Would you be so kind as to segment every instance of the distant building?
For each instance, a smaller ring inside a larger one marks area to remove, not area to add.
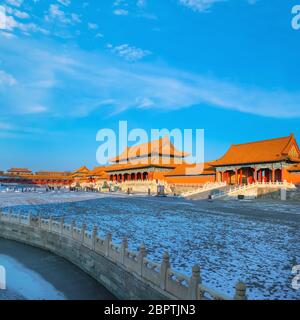
[[[12,168],[8,170],[7,169],[7,173],[11,175],[19,175],[17,176],[30,174],[33,172],[26,168]]]

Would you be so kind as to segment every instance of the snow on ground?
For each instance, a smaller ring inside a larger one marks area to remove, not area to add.
[[[242,279],[247,285],[249,298],[258,299],[300,299],[300,291],[291,289],[292,276],[291,271],[293,266],[300,263],[300,204],[256,201],[200,201],[190,202],[182,199],[109,195],[87,193],[37,194],[29,194],[0,193],[0,206],[7,212],[14,203],[13,212],[26,214],[30,211],[36,215],[40,214],[44,217],[64,215],[68,222],[75,218],[79,226],[84,222],[91,228],[97,223],[101,236],[112,231],[114,240],[117,244],[123,237],[128,237],[130,249],[137,250],[142,243],[146,245],[150,259],[160,262],[164,252],[169,251],[173,269],[189,275],[194,264],[200,264],[203,283],[220,292],[233,296],[235,283]]]

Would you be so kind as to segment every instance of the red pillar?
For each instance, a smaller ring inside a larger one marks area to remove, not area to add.
[[[262,170],[260,170],[259,177],[259,182],[262,182],[263,178],[263,174]]]
[[[148,176],[148,179],[151,181],[153,181],[154,173],[155,172],[150,172]]]
[[[238,169],[236,169],[235,172],[235,184],[238,184]]]
[[[255,166],[254,171],[254,182],[257,182],[257,169]]]
[[[241,167],[240,172],[240,184],[244,183],[243,182],[242,178],[243,180],[243,170]]]

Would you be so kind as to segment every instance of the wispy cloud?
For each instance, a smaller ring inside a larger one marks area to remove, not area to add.
[[[0,89],[1,87],[1,86],[5,85],[12,86],[16,84],[17,82],[15,78],[11,75],[2,70],[0,70]]]
[[[112,12],[116,15],[123,16],[127,16],[129,13],[129,11],[124,9],[116,9]]]
[[[57,0],[59,3],[65,6],[69,6],[71,4],[71,0]]]
[[[22,5],[23,1],[24,0],[6,0],[6,4],[7,2],[8,4],[16,7],[20,7]]]
[[[128,61],[135,61],[140,60],[149,55],[151,55],[151,53],[149,50],[145,50],[128,45],[130,44],[125,44],[119,45],[114,47],[114,46],[110,44],[107,46],[111,51],[111,52]]]
[[[58,22],[64,24],[72,24],[79,23],[82,21],[81,20],[78,14],[73,13],[67,14],[65,12],[59,5],[55,4],[52,4],[49,6],[48,13],[45,17],[45,20],[49,22],[51,21]]]
[[[179,3],[184,6],[188,7],[193,10],[199,12],[204,12],[211,8],[215,3],[227,1],[228,0],[179,0]]]
[[[4,7],[6,14],[12,15],[18,18],[23,19],[29,19],[30,17],[30,16],[27,12],[18,10],[18,9],[10,7],[10,6],[5,5]]]
[[[1,90],[0,101],[0,110],[3,115],[7,115],[30,113],[45,113],[51,116],[60,116],[83,117],[108,105],[115,113],[132,108],[149,108],[161,110],[171,110],[190,107],[204,108],[211,106],[264,116],[273,117],[300,117],[300,111],[299,107],[300,95],[299,91],[290,92],[283,89],[267,89],[244,85],[198,74],[189,73],[155,64],[141,63],[130,64],[113,59],[106,55],[88,53],[77,48],[69,48],[65,55],[55,44],[51,45],[29,41],[3,39],[0,43],[0,58],[6,61],[7,70],[0,73],[1,84],[6,83],[6,90]]]
[[[88,23],[88,28],[92,30],[97,30],[99,28],[98,24],[92,23]]]

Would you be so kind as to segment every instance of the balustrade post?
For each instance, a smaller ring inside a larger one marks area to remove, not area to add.
[[[60,222],[60,233],[63,234],[64,226],[64,216],[62,216]]]
[[[0,222],[2,219],[3,214],[1,208],[0,210]]]
[[[75,220],[72,220],[70,228],[71,236],[73,239],[74,237],[74,232],[75,224]]]
[[[200,266],[199,265],[195,265],[192,269],[192,275],[189,281],[188,294],[188,295],[187,299],[192,300],[197,300],[198,298],[198,293],[199,285],[201,282],[200,270]]]
[[[280,191],[280,195],[281,201],[286,201],[287,199],[287,189],[284,187],[285,188],[281,188]]]
[[[96,247],[96,243],[97,239],[98,229],[96,225],[93,227],[92,238],[92,250],[94,250],[95,252]]]
[[[22,222],[22,216],[20,213],[18,216],[18,223],[21,224]]]
[[[168,253],[166,251],[163,256],[163,258],[160,269],[160,285],[161,289],[166,290],[166,286],[168,271],[169,268],[170,270],[170,258]]]
[[[11,222],[12,218],[12,210],[10,207],[9,214],[8,218],[9,216],[9,222]]]
[[[242,282],[238,282],[236,285],[235,290],[236,288],[234,299],[237,300],[245,300],[247,299],[246,290],[246,285]]]
[[[109,256],[111,241],[112,243],[112,234],[110,233],[108,233],[105,238],[105,255],[108,256]]]
[[[81,242],[84,243],[84,239],[87,226],[84,222],[82,225],[81,232]]]
[[[121,263],[124,264],[125,260],[126,251],[128,248],[128,242],[127,238],[125,238],[122,240],[121,249]]]
[[[49,231],[52,232],[52,230],[53,218],[54,217],[50,216],[49,221]]]
[[[30,227],[31,225],[32,219],[32,215],[30,211],[29,213],[28,219],[29,225]]]
[[[41,228],[41,224],[42,220],[41,222],[42,219],[40,213],[37,218],[37,226],[40,230]]]
[[[146,256],[147,256],[147,252],[144,244],[142,244],[139,251],[138,258],[139,269],[139,273],[142,277],[143,264],[143,261]]]

